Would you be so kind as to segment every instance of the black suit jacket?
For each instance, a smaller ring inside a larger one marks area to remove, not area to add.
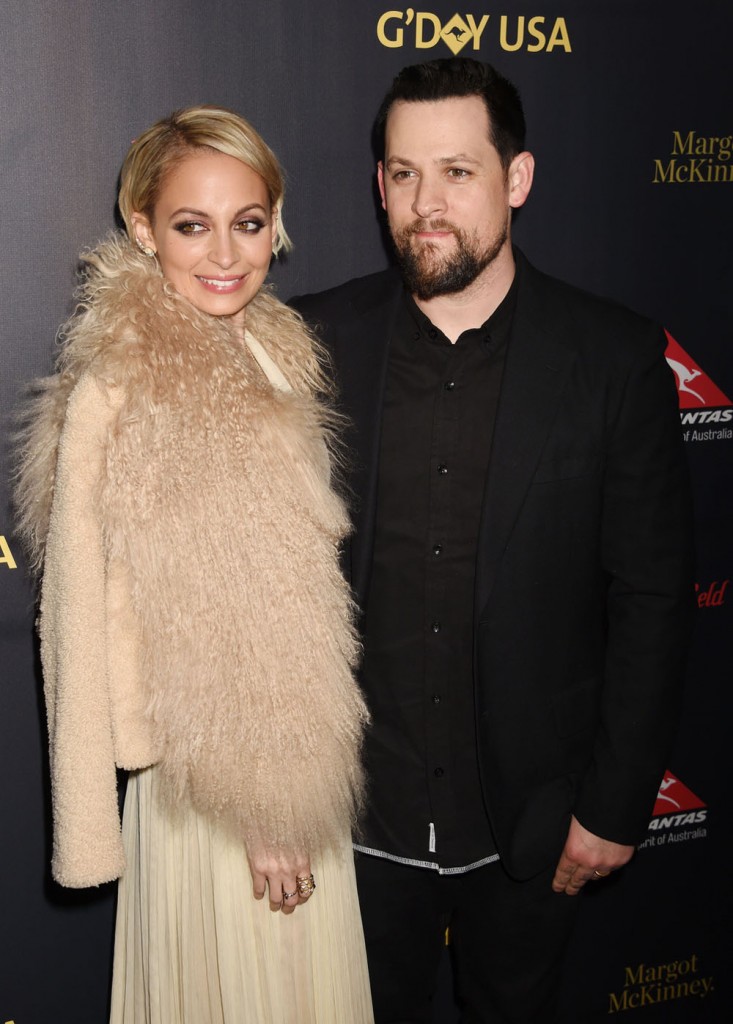
[[[501,856],[509,873],[524,879],[548,866],[562,848],[572,812],[589,831],[619,843],[634,844],[643,836],[665,766],[678,712],[683,660],[693,608],[690,503],[675,384],[664,358],[664,336],[659,327],[617,305],[589,295],[538,272],[517,252],[521,274],[490,459],[477,555],[475,606],[475,701],[482,790]],[[342,408],[351,421],[355,531],[346,560],[354,592],[365,613],[377,499],[377,462],[388,349],[402,288],[398,274],[389,270],[292,303],[314,327],[332,353]]]

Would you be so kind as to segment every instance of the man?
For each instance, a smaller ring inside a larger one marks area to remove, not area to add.
[[[385,145],[377,176],[401,274],[389,270],[295,302],[333,353],[343,408],[350,419],[356,530],[346,560],[363,616],[363,683],[374,721],[365,747],[370,783],[369,807],[357,849],[357,871],[378,1024],[428,1021],[444,929],[450,926],[457,995],[466,1021],[536,1022],[556,1020],[559,968],[583,886],[625,865],[644,832],[665,765],[675,718],[692,594],[688,496],[674,380],[665,363],[663,332],[639,316],[541,274],[510,244],[511,211],[523,205],[531,189],[535,161],[524,148],[524,119],[518,93],[493,68],[472,60],[452,59],[408,67],[396,78],[376,121]]]

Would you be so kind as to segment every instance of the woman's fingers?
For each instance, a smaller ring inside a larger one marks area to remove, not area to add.
[[[256,899],[262,899],[268,893],[270,909],[274,911],[282,910],[286,914],[291,914],[299,903],[305,903],[316,887],[311,875],[309,858],[301,854],[288,855],[259,852],[249,856],[250,868],[253,881],[253,894]]]

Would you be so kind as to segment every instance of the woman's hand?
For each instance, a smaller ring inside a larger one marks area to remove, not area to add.
[[[262,900],[268,891],[270,909],[274,911],[281,910],[286,914],[291,914],[299,903],[305,903],[311,894],[312,890],[307,880],[312,877],[309,858],[306,854],[280,853],[272,853],[261,850],[248,854],[249,863],[253,881],[253,892],[255,899]]]

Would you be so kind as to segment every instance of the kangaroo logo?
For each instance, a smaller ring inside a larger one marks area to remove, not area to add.
[[[684,350],[668,331],[666,331],[667,345],[665,354],[666,360],[676,379],[680,410],[685,410],[706,407],[708,411],[700,414],[706,416],[710,415],[709,410],[728,408],[733,404],[693,358],[689,353]]]
[[[658,817],[677,812],[685,812],[706,807],[705,803],[676,777],[670,771],[666,771],[660,785],[653,811],[653,817]]]
[[[658,794],[657,799],[658,802],[668,802],[679,810],[681,805],[665,792],[678,781],[674,777],[666,776],[661,783]]]
[[[679,361],[666,357],[667,362],[675,374],[677,379],[677,386],[680,393],[684,392],[691,395],[700,401],[702,405],[706,404],[705,399],[687,385],[703,374],[701,370],[689,368]]]

